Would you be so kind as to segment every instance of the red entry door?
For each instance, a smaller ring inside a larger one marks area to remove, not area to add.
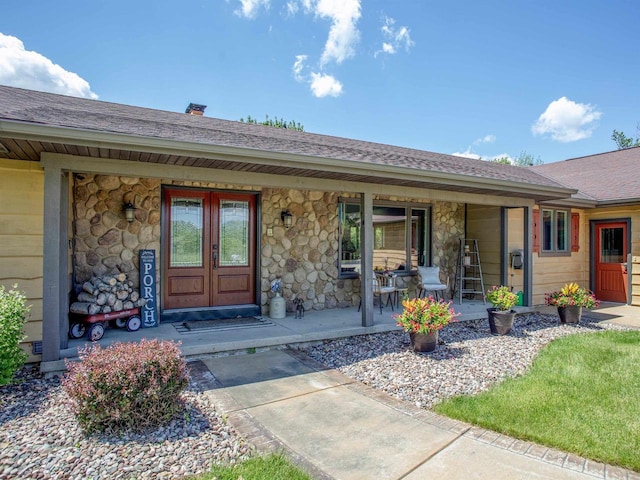
[[[626,266],[628,251],[627,222],[613,222],[596,224],[595,241],[595,295],[599,300],[623,303],[627,303],[627,266]]]
[[[166,189],[163,196],[165,219],[163,227],[163,286],[163,309],[173,309],[255,304],[255,253],[256,237],[255,230],[256,206],[255,195],[194,190]]]

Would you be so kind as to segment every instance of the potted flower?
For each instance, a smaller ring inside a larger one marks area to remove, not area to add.
[[[485,297],[494,307],[487,309],[490,329],[492,334],[501,335],[507,334],[511,331],[516,313],[512,308],[518,303],[518,295],[512,292],[509,287],[500,285],[491,287],[486,293]]]
[[[409,333],[411,341],[414,351],[421,352],[428,352],[432,351],[436,348],[438,337],[438,331],[454,320],[457,315],[453,310],[451,301],[447,302],[441,299],[437,301],[432,295],[426,298],[404,299],[402,303],[404,308],[402,313],[396,315],[397,325],[403,328],[405,332]]]
[[[599,301],[591,291],[580,287],[575,281],[564,285],[560,290],[545,294],[545,301],[546,305],[557,307],[561,323],[571,323],[578,324],[581,317],[583,307],[589,309],[599,306]]]

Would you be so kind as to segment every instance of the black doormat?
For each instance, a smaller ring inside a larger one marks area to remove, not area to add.
[[[243,317],[243,318],[203,320],[175,323],[173,325],[180,334],[202,333],[218,331],[259,327],[274,326],[273,322],[264,319],[260,317]]]

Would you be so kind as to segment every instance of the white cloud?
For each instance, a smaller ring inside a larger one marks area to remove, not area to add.
[[[317,0],[310,3],[311,8],[318,17],[330,19],[332,23],[320,62],[321,67],[332,61],[334,61],[339,64],[355,55],[355,45],[359,42],[360,34],[356,26],[361,14],[361,9],[360,0]]]
[[[514,159],[509,154],[505,153],[500,154],[491,156],[483,155],[478,154],[471,151],[471,146],[466,151],[462,152],[455,152],[450,155],[456,156],[473,159],[477,159],[481,160],[490,161],[495,160],[501,158],[507,158],[512,164]],[[489,135],[483,138],[492,137],[495,141],[495,136]],[[492,139],[489,143],[493,142]]]
[[[307,55],[297,55],[296,60],[292,68],[294,79],[299,82],[304,81],[304,76],[301,74],[305,66],[305,63],[307,59]]]
[[[471,152],[469,148],[464,152],[456,152],[452,153],[453,156],[457,156],[466,158],[477,159],[482,159],[481,155],[474,153]]]
[[[270,0],[240,0],[241,6],[235,12],[237,15],[252,19],[256,17],[259,9],[261,6],[268,10],[270,6]]]
[[[295,15],[298,11],[299,10],[299,6],[297,2],[295,1],[291,1],[287,2],[286,7],[287,14],[291,16]]]
[[[304,71],[307,67],[305,63],[307,59],[307,55],[297,55],[292,70],[294,79],[299,82],[304,82],[308,83],[311,91],[315,97],[320,98],[331,96],[336,97],[342,95],[343,86],[336,78],[328,74],[313,72],[305,75]]]
[[[75,73],[68,71],[37,52],[25,50],[23,42],[18,38],[0,33],[0,84],[73,96],[97,99],[98,95],[92,91],[88,82]]]
[[[308,82],[312,93],[317,97],[332,96],[336,97],[342,94],[343,86],[336,78],[329,74],[325,73],[325,67],[332,62],[339,64],[354,56],[356,52],[355,48],[360,38],[360,33],[357,27],[361,14],[361,0],[286,0],[284,14],[290,16],[296,15],[301,8],[305,14],[329,20],[331,24],[321,56],[315,67],[320,71],[306,75],[302,71],[306,69],[307,55],[297,55],[292,70],[294,79],[299,82]],[[270,6],[270,0],[240,0],[241,6],[235,13],[248,18],[255,18],[262,7],[268,10]]]
[[[473,143],[479,144],[486,143],[494,143],[496,139],[496,136],[491,134],[490,134],[478,139]]]
[[[374,57],[377,57],[380,53],[393,54],[397,53],[398,49],[404,48],[407,52],[416,43],[411,40],[410,31],[406,26],[395,27],[396,20],[386,16],[384,19],[384,23],[381,29],[383,36],[385,40],[382,44],[382,48],[374,53]]]
[[[590,137],[596,126],[595,123],[603,114],[590,104],[583,104],[574,102],[563,96],[557,100],[551,102],[545,111],[532,126],[532,131],[534,135],[542,135],[549,134],[553,140],[566,143]]]
[[[316,73],[311,73],[310,87],[313,95],[319,98],[329,96],[336,97],[342,94],[343,85],[331,75]]]

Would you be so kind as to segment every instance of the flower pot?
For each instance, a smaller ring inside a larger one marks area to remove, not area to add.
[[[430,352],[434,351],[437,345],[438,339],[438,331],[434,331],[436,332],[426,334],[418,333],[409,333],[414,352],[422,352],[420,353]]]
[[[516,313],[514,310],[504,311],[499,311],[494,308],[487,309],[490,329],[491,333],[495,335],[505,335],[511,332],[513,325]]]
[[[564,307],[558,307],[558,312],[560,319],[560,323],[574,324],[578,324],[580,320],[582,312],[582,306],[568,306]]]
[[[286,314],[286,302],[284,298],[279,294],[281,293],[276,293],[276,297],[273,297],[270,303],[269,313],[269,317],[273,319],[280,319],[285,318]]]

